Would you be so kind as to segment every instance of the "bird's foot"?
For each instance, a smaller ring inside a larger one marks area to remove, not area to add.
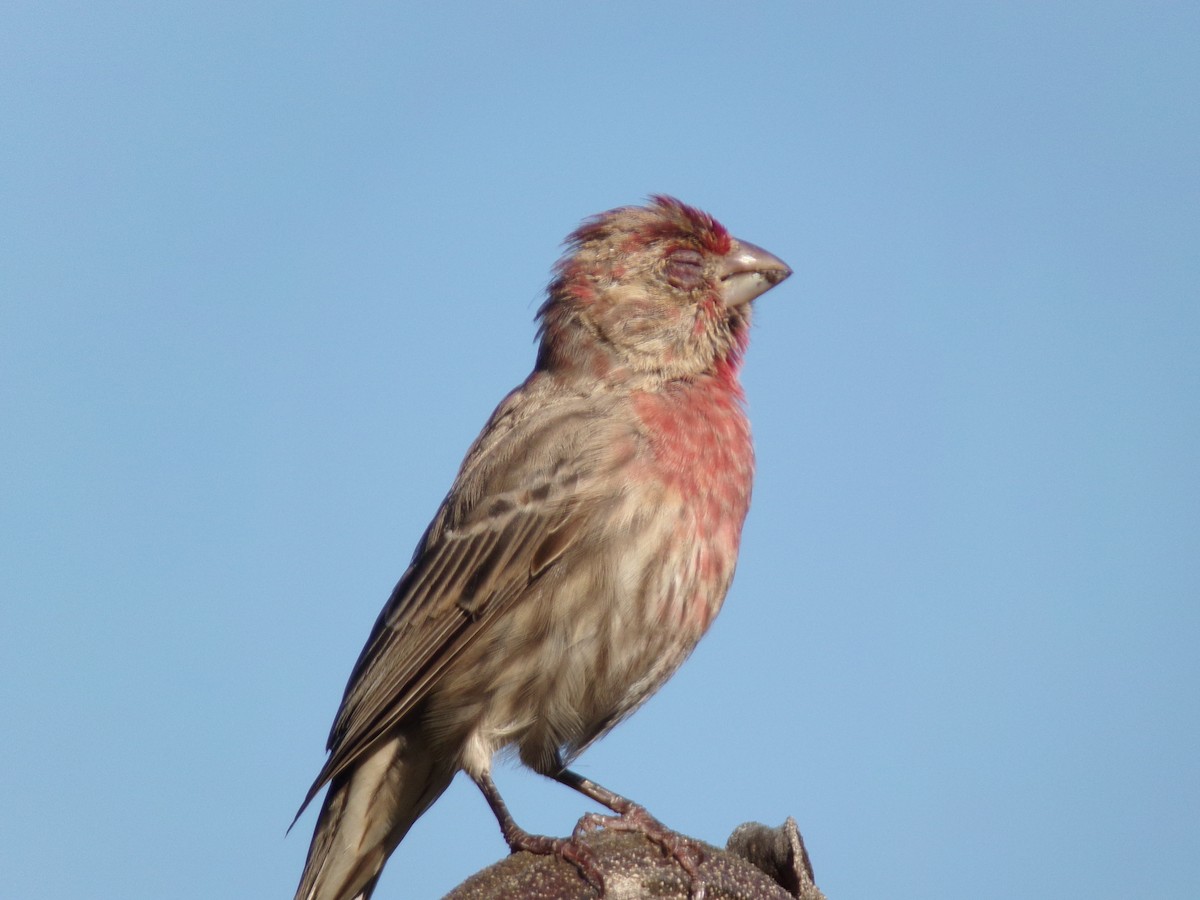
[[[503,829],[504,837],[512,853],[525,851],[538,855],[557,856],[572,864],[597,892],[602,898],[605,893],[604,879],[597,860],[592,850],[578,840],[574,831],[570,838],[556,838],[528,833],[513,823]]]
[[[479,787],[497,819],[503,836],[513,854],[524,851],[539,855],[560,857],[573,865],[600,896],[604,897],[604,880],[594,853],[577,840],[576,833],[567,839],[532,834],[521,828],[514,820],[489,774],[485,772],[470,775]]]
[[[611,831],[621,831],[641,833],[664,850],[665,854],[676,861],[689,877],[689,892],[692,900],[704,900],[706,893],[705,883],[699,872],[699,867],[707,860],[707,855],[699,843],[670,829],[638,804],[630,803],[617,815],[608,815],[597,813],[588,813],[579,820],[572,834],[571,842],[580,845],[580,839],[586,834],[601,828]]]

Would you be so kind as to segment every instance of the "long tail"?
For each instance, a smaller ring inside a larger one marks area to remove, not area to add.
[[[295,900],[369,900],[388,857],[416,820],[442,794],[455,773],[436,762],[423,744],[403,735],[390,740],[331,782],[318,818]]]

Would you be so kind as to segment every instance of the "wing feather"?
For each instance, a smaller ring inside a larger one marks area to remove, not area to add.
[[[479,463],[481,479],[491,487],[472,499],[450,493],[383,610],[353,672],[329,738],[330,755],[301,806],[301,812],[325,784],[354,764],[421,702],[449,664],[501,614],[524,595],[531,583],[561,556],[582,530],[580,522],[585,516],[579,494],[578,468],[583,460],[595,460],[596,440],[547,446],[549,434],[588,434],[574,419],[585,418],[578,410],[568,411],[555,423],[565,428],[548,428],[545,420],[526,431],[519,422],[505,430],[504,448],[487,445],[488,430],[468,455],[463,474]],[[488,479],[485,462],[488,456],[510,462],[505,478]]]

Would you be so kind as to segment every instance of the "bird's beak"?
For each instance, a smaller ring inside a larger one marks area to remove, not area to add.
[[[734,308],[753,300],[791,275],[792,271],[784,262],[756,245],[743,241],[735,241],[735,248],[722,260],[720,272],[723,300],[727,308]]]

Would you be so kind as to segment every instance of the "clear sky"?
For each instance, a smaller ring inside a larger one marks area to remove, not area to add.
[[[0,26],[0,752],[0,894],[44,898],[291,898],[314,817],[283,833],[322,760],[325,737],[355,655],[468,446],[495,403],[532,365],[533,315],[562,238],[583,216],[661,191],[677,195],[790,262],[796,275],[761,300],[745,375],[760,466],[738,574],[723,614],[688,665],[645,709],[581,758],[580,772],[641,801],[673,827],[720,844],[740,821],[797,818],[830,898],[1009,899],[1013,895],[1196,900],[1200,883],[1200,5],[1182,2],[704,3],[249,3],[9,3]],[[506,850],[481,796],[461,777],[392,858],[377,898],[434,898]],[[497,780],[524,827],[564,834],[589,805],[566,789],[506,766]]]

